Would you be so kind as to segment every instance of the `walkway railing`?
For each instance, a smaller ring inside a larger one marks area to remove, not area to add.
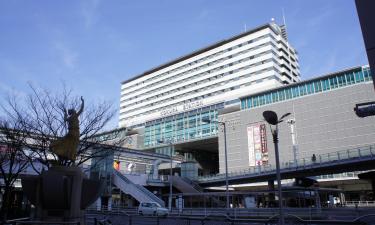
[[[375,201],[346,201],[345,204],[346,207],[375,207]]]
[[[308,167],[318,167],[329,164],[341,164],[348,161],[355,160],[362,160],[366,158],[373,158],[375,161],[375,143],[374,145],[370,145],[358,147],[352,149],[348,149],[319,155],[298,159],[296,163],[292,162],[282,163],[281,166],[281,171],[300,169]],[[268,173],[275,171],[275,166],[270,164],[267,165],[257,166],[245,170],[229,172],[228,175],[230,177]],[[211,175],[207,176],[202,176],[198,177],[198,181],[202,182],[207,181],[224,179],[226,174],[222,173],[222,174]]]
[[[103,213],[99,212],[95,213],[91,212],[86,214],[86,221],[88,225],[94,225],[96,221],[106,221],[110,220],[113,224],[132,225],[144,225],[155,224],[159,225],[194,224],[215,225],[219,224],[226,225],[240,225],[255,224],[264,225],[277,224],[279,216],[277,210],[271,209],[269,213],[263,214],[257,214],[253,212],[250,216],[248,214],[240,216],[232,213],[228,214],[224,210],[216,212],[207,212],[206,214],[202,214],[202,208],[199,214],[195,212],[188,214],[171,214],[165,217],[153,216],[141,216],[137,214],[129,214],[125,212],[119,213],[110,213],[112,212]],[[336,225],[351,224],[355,225],[364,224],[373,224],[375,215],[367,211],[362,212],[358,211],[352,211],[345,209],[337,211],[330,210],[325,212],[324,210],[317,213],[316,210],[310,209],[304,213],[303,212],[299,212],[295,209],[285,210],[286,214],[285,218],[286,224],[327,224]],[[298,215],[294,214],[296,211]]]

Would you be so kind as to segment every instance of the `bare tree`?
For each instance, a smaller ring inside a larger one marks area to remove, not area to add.
[[[62,93],[53,93],[46,89],[42,89],[29,85],[31,93],[23,98],[11,96],[7,98],[6,104],[2,106],[3,112],[6,118],[13,121],[19,121],[22,126],[18,128],[24,133],[28,135],[26,144],[28,149],[33,152],[33,161],[37,160],[47,167],[56,164],[70,166],[74,165],[78,166],[94,158],[102,158],[111,153],[110,147],[100,144],[107,143],[109,137],[100,135],[107,125],[110,120],[114,117],[115,111],[108,102],[102,102],[95,104],[86,104],[85,108],[79,117],[80,136],[80,143],[78,147],[76,160],[71,160],[59,157],[51,151],[51,144],[63,136],[69,131],[66,122],[66,111],[70,109],[78,109],[81,104],[81,97],[73,95],[72,91],[64,86]],[[111,143],[113,145],[120,145],[124,140],[117,137],[116,141]]]
[[[24,172],[29,164],[29,158],[31,158],[31,155],[26,156],[25,147],[27,136],[20,128],[23,126],[19,121],[14,121],[10,122],[2,120],[0,123],[0,175],[2,179],[4,184],[3,200],[0,211],[0,221],[6,220],[9,212],[11,208],[11,196],[13,188],[15,182],[19,177],[20,174]]]

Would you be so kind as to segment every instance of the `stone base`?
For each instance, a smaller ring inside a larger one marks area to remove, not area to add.
[[[95,201],[98,197],[103,186],[101,182],[87,179],[81,168],[75,167],[54,166],[47,171],[43,171],[41,175],[22,179],[22,185],[24,190],[29,199],[37,208],[35,220],[48,221],[55,221],[78,222],[84,225],[84,209]]]

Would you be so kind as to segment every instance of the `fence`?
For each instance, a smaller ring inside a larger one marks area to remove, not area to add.
[[[142,216],[134,214],[134,215],[123,213],[124,214],[87,215],[86,220],[86,225],[107,225],[112,224],[114,225],[118,224],[125,225],[250,225],[271,225],[278,223],[279,216],[275,215],[271,217],[261,218],[234,218],[224,214],[212,214],[205,216],[201,216],[171,215],[166,217],[152,216]],[[287,213],[285,216],[285,224],[312,224],[335,225],[355,224],[358,225],[369,225],[374,224],[375,214],[362,216],[351,220],[327,219],[303,219],[300,217]]]
[[[346,201],[345,204],[345,206],[350,207],[375,207],[375,201]]]

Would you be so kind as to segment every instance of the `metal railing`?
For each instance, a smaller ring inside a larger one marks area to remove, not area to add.
[[[38,220],[32,220],[29,218],[20,218],[18,219],[8,220],[3,223],[0,223],[0,224],[9,225],[20,225],[24,224],[37,225],[44,225],[42,224],[49,225],[79,225],[82,223],[78,221],[60,221],[56,220],[52,221],[50,220],[46,221]]]
[[[375,201],[347,201],[343,204],[347,207],[375,207]]]
[[[317,167],[329,164],[341,164],[345,162],[358,159],[359,160],[366,158],[375,158],[375,143],[374,145],[370,145],[349,149],[318,155],[317,154],[315,158],[311,157],[299,158],[295,164],[290,162],[286,163],[282,163],[281,168],[280,166],[281,171],[309,168],[313,167]],[[237,171],[233,171],[228,173],[228,177],[233,177],[247,175],[252,175],[268,173],[273,172],[276,170],[274,165],[270,164],[260,166],[252,167],[245,170]],[[217,175],[201,176],[197,178],[199,182],[224,179],[226,174],[215,174]]]
[[[90,214],[85,217],[90,216],[91,220],[86,219],[86,223],[89,225],[95,225],[95,221],[109,221],[113,224],[130,225],[147,225],[151,224],[160,225],[192,224],[207,225],[218,225],[216,224],[225,225],[241,225],[250,224],[267,225],[276,224],[279,218],[278,213],[271,216],[262,216],[254,217],[250,216],[239,218],[241,217],[235,218],[231,215],[226,214],[225,211],[215,213],[215,212],[205,215],[170,215],[161,217],[159,216],[149,216],[133,215],[125,213],[121,214],[107,214],[103,215],[97,214],[96,215]],[[375,214],[368,214],[348,219],[340,219],[316,217],[307,218],[286,212],[285,219],[286,224],[322,224],[331,225],[335,224],[337,225],[352,224],[361,225],[372,224],[375,218]]]

